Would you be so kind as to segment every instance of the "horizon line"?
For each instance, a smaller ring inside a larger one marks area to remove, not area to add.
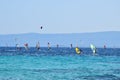
[[[111,32],[120,32],[120,31],[97,31],[93,32],[78,32],[74,33],[76,32],[68,33],[44,33],[32,32],[20,33],[16,33],[4,34],[0,34],[1,35],[13,35],[26,34],[79,34],[92,33],[98,33]]]

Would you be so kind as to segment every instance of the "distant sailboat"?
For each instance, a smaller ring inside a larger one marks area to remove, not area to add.
[[[92,44],[90,44],[91,49],[93,52],[93,54],[96,54],[96,47]]]

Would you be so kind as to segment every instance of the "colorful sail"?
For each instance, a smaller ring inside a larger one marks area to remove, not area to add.
[[[28,49],[28,43],[25,43],[24,46],[27,51]]]
[[[76,46],[75,50],[77,54],[81,54],[81,50],[77,47]]]

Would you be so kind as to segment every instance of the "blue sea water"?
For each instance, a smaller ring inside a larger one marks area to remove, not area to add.
[[[27,50],[26,52],[23,47],[21,50],[22,51],[17,50],[14,48],[7,48],[1,47],[0,50],[0,80],[120,80],[120,50],[119,48],[115,49],[109,48],[105,49],[99,48],[97,50],[97,55],[92,55],[92,53],[91,49],[87,48],[82,48],[83,52],[81,55],[79,55],[75,53],[75,49],[65,48],[52,48],[49,50],[46,48],[42,48],[38,51],[34,48],[29,48],[28,52]]]

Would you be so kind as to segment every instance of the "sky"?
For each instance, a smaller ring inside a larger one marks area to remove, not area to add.
[[[120,0],[0,0],[0,34],[10,34],[29,33],[81,33],[92,32],[111,31],[120,31]],[[41,31],[40,26],[43,26],[43,28]]]

